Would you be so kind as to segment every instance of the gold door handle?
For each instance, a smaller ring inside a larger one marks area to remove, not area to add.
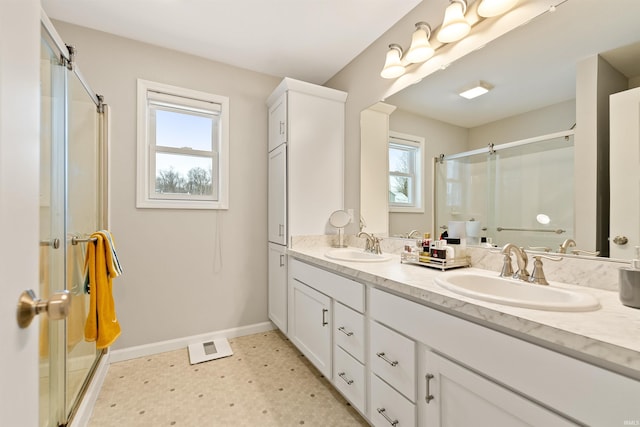
[[[28,327],[35,316],[43,312],[46,312],[50,320],[59,320],[67,317],[71,302],[71,296],[68,290],[61,291],[56,293],[47,301],[43,301],[37,298],[33,290],[26,290],[20,296],[16,315],[18,324],[20,328],[24,328]]]

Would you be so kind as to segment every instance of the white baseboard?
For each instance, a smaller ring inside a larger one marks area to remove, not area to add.
[[[91,381],[84,394],[81,402],[73,418],[69,424],[69,427],[83,427],[87,426],[93,411],[94,406],[108,371],[110,360],[110,355],[109,352],[103,355],[95,371]]]
[[[275,329],[275,326],[271,321],[261,323],[209,333],[185,337],[138,346],[115,350],[109,352],[110,356],[109,362],[113,363],[180,349],[188,347],[188,345],[210,340],[222,338],[232,338],[259,333]]]

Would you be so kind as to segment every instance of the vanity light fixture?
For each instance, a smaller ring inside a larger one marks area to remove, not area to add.
[[[477,11],[479,15],[486,18],[498,16],[508,11],[514,7],[518,0],[482,0],[478,7]]]
[[[431,36],[431,29],[427,22],[419,22],[415,24],[415,30],[412,36],[412,40],[411,45],[406,55],[406,60],[412,63],[417,63],[424,62],[431,58],[434,55],[435,51],[431,46],[429,40]]]
[[[467,4],[465,0],[450,0],[450,5],[446,8],[443,23],[437,35],[438,40],[443,43],[449,43],[457,41],[465,37],[470,32],[471,26],[464,16],[467,9]]]
[[[380,74],[384,78],[391,79],[399,77],[405,73],[405,67],[401,64],[401,59],[403,52],[402,47],[397,44],[389,44],[389,50],[387,51],[385,64]]]
[[[467,99],[472,99],[477,97],[486,93],[494,87],[492,85],[486,82],[482,81],[477,81],[471,85],[466,87],[459,92],[459,95]]]

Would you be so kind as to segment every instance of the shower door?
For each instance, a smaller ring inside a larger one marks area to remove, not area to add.
[[[72,294],[70,311],[67,319],[49,322],[46,316],[40,316],[40,426],[53,427],[66,424],[72,416],[100,356],[94,342],[86,342],[83,336],[89,297],[84,288],[83,267],[86,242],[81,241],[102,227],[103,194],[100,188],[100,158],[102,149],[100,126],[101,117],[92,98],[74,70],[67,67],[52,39],[43,31],[41,47],[41,136],[40,199],[40,298],[46,299],[56,291],[66,289]]]

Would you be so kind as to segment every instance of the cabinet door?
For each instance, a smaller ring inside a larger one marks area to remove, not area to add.
[[[269,242],[287,245],[287,211],[286,206],[287,201],[286,180],[287,175],[286,148],[286,143],[278,147],[269,153],[268,176],[268,238]]]
[[[283,333],[287,333],[287,261],[285,251],[285,247],[275,244],[269,244],[268,253],[268,314],[269,318]]]
[[[513,427],[522,426],[576,426],[573,423],[519,395],[457,364],[430,351],[426,351],[426,371],[422,377],[424,384],[421,388],[420,404],[425,405],[424,416],[421,425],[430,427],[439,426],[448,427],[471,426]]]
[[[290,339],[327,379],[331,378],[331,327],[330,298],[309,287],[293,278],[290,283],[292,290],[291,304],[293,305],[291,322],[289,326]]]
[[[287,142],[288,129],[287,122],[287,93],[285,92],[269,109],[269,151],[271,151],[280,144]]]

